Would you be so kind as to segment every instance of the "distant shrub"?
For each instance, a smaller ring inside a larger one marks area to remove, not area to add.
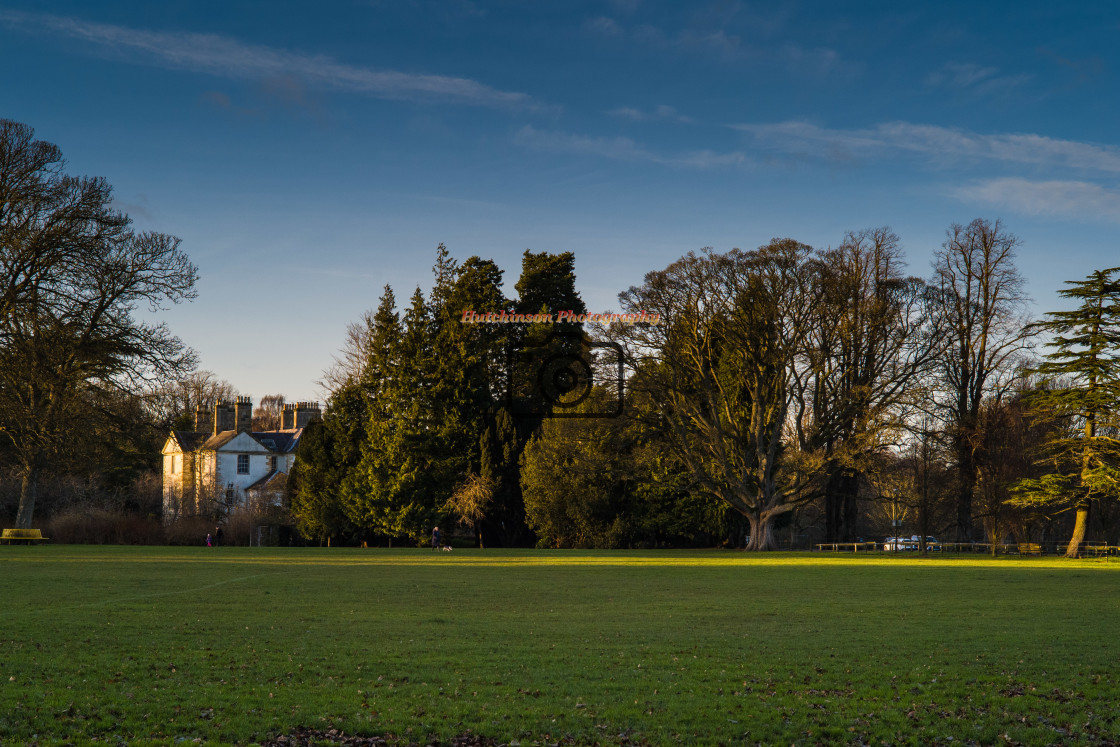
[[[215,529],[215,524],[207,518],[201,517],[183,517],[169,524],[164,527],[166,544],[173,545],[197,546],[205,544],[207,534],[212,534]]]
[[[58,513],[48,520],[44,534],[54,542],[64,544],[103,544],[156,545],[166,543],[166,536],[164,528],[158,519],[100,509],[72,510]]]

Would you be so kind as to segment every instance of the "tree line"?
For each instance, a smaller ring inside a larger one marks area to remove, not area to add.
[[[658,324],[579,325],[579,355],[601,370],[579,411],[592,415],[623,388],[625,407],[619,417],[558,418],[560,402],[526,417],[503,396],[503,380],[531,379],[542,358],[520,369],[502,351],[523,350],[555,333],[543,325],[461,324],[463,311],[537,314],[584,307],[575,286],[573,254],[525,253],[515,299],[502,296],[502,272],[492,261],[473,257],[459,265],[441,244],[427,296],[417,287],[402,315],[388,286],[376,311],[350,329],[349,344],[325,379],[333,389],[323,424],[308,436],[293,482],[292,513],[307,535],[421,542],[432,525],[455,517],[481,541],[566,547],[654,546],[724,542],[761,550],[777,548],[784,536],[842,543],[897,525],[959,541],[1045,535],[1055,540],[1074,510],[1069,552],[1078,551],[1097,505],[1100,532],[1112,535],[1114,507],[1117,300],[1114,270],[1101,270],[1062,293],[1083,306],[1033,322],[1014,255],[1020,241],[996,219],[951,226],[926,279],[906,274],[900,238],[887,228],[850,232],[836,246],[818,250],[791,239],[776,239],[755,250],[692,252],[619,295],[622,314],[657,315]],[[621,351],[626,373],[616,382],[599,354],[607,343]]]
[[[1089,535],[1116,540],[1118,472],[1116,421],[1120,295],[1117,268],[1096,270],[1061,292],[1069,308],[1033,321],[1014,257],[1020,241],[996,219],[951,226],[926,278],[907,274],[899,238],[886,227],[847,233],[834,248],[816,249],[791,239],[776,239],[754,250],[691,252],[619,295],[621,321],[609,325],[572,322],[588,312],[576,288],[575,255],[525,252],[513,295],[506,297],[502,268],[478,255],[460,262],[439,246],[432,286],[401,305],[387,286],[376,309],[349,327],[347,344],[322,380],[331,395],[323,423],[308,430],[290,483],[292,519],[307,538],[416,543],[437,523],[457,521],[481,544],[593,547],[731,544],[761,550],[813,540],[840,542],[907,529],[962,540],[1065,536],[1074,555]],[[135,313],[194,298],[197,271],[171,235],[138,231],[114,205],[105,179],[70,176],[57,146],[37,140],[27,125],[0,119],[0,500],[15,481],[15,525],[31,526],[41,483],[70,479],[74,494],[136,495],[158,463],[158,446],[171,427],[188,428],[194,406],[236,393],[213,374],[195,371],[195,354],[165,327]],[[488,320],[510,313],[535,320],[564,310],[564,323],[463,324],[465,310]],[[269,395],[257,415],[263,429],[283,398]]]

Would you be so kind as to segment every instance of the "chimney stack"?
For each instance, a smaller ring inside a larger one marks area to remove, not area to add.
[[[283,404],[281,410],[281,419],[280,430],[290,430],[295,428],[295,412],[296,406],[293,404]]]
[[[252,431],[252,398],[248,396],[238,396],[234,405],[234,415],[235,427],[238,432]]]
[[[213,403],[197,404],[194,416],[194,430],[197,432],[213,432]]]
[[[214,431],[214,435],[226,431],[235,429],[236,424],[234,404],[226,401],[220,401],[215,404]]]
[[[295,419],[294,428],[304,428],[311,422],[316,421],[321,419],[321,411],[318,402],[298,402],[294,413]]]

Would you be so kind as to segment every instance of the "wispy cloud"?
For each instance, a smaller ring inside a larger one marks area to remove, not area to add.
[[[585,30],[590,33],[606,36],[619,36],[624,33],[624,29],[613,19],[605,16],[601,16],[590,19],[584,23]]]
[[[667,50],[680,50],[695,54],[714,56],[729,62],[747,60],[760,64],[776,63],[794,74],[820,77],[835,74],[846,74],[860,69],[859,65],[846,61],[833,49],[822,47],[809,47],[791,42],[777,43],[755,43],[719,27],[686,28],[670,34],[661,28],[648,24],[626,26],[607,16],[600,16],[585,21],[584,30],[593,35],[630,41]]]
[[[694,121],[692,118],[681,114],[674,107],[666,105],[659,105],[651,110],[647,111],[632,107],[620,107],[606,112],[611,116],[638,122],[663,120],[681,123],[690,123]]]
[[[952,88],[980,95],[987,95],[1007,92],[1020,87],[1029,82],[1033,76],[1029,74],[1001,75],[999,68],[982,66],[970,63],[947,62],[938,70],[928,75],[926,81],[927,86]]]
[[[956,161],[972,159],[1120,174],[1120,147],[1059,139],[1033,134],[981,134],[959,129],[902,122],[883,123],[870,128],[845,130],[825,128],[802,121],[788,121],[779,123],[731,125],[733,128],[753,137],[758,142],[789,154],[839,160],[885,157],[905,152],[926,156],[936,161]]]
[[[193,71],[226,78],[260,80],[278,80],[296,78],[319,87],[364,94],[386,99],[417,100],[516,109],[541,108],[528,94],[500,90],[468,78],[375,69],[343,63],[323,55],[313,55],[245,43],[215,34],[151,31],[44,14],[33,14],[14,11],[0,11],[0,23],[31,33],[52,34],[88,43],[130,59],[135,58],[168,68]]]
[[[514,140],[519,146],[546,152],[592,156],[620,161],[653,163],[668,166],[696,168],[705,168],[749,165],[750,161],[745,153],[738,151],[722,153],[708,150],[689,151],[670,155],[666,155],[655,152],[629,138],[623,137],[610,138],[581,135],[563,132],[541,130],[527,124],[516,133]]]
[[[977,202],[1033,215],[1103,219],[1113,222],[1120,222],[1120,192],[1090,182],[1053,180],[1049,181],[1034,181],[1026,179],[1009,177],[983,180],[955,189],[953,195],[959,199],[970,202]]]

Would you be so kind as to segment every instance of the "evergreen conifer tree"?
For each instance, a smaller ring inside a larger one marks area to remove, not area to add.
[[[1116,409],[1120,402],[1120,282],[1114,278],[1120,267],[1092,272],[1084,281],[1069,281],[1060,295],[1079,304],[1072,310],[1051,312],[1037,326],[1054,337],[1046,344],[1051,350],[1034,370],[1049,386],[1034,394],[1032,404],[1039,415],[1068,422],[1047,444],[1047,456],[1054,470],[1040,478],[1020,481],[1016,487],[1017,503],[1052,506],[1072,504],[1076,511],[1075,525],[1066,555],[1075,558],[1086,535],[1093,502],[1120,497],[1120,441],[1117,437]]]

